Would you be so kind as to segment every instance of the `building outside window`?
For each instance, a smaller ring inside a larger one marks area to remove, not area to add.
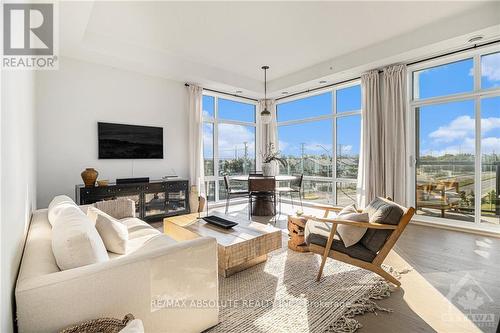
[[[359,158],[361,117],[361,90],[359,80],[346,85],[339,86],[322,91],[316,94],[290,100],[285,99],[277,104],[278,140],[278,145],[281,155],[287,160],[287,168],[280,166],[280,174],[304,174],[304,201],[340,205],[347,205],[356,201],[356,188]]]

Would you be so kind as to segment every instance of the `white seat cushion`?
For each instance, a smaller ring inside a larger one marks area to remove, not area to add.
[[[178,242],[169,237],[138,218],[127,218],[119,220],[120,222],[127,226],[129,237],[127,248],[127,255],[129,255],[143,251],[148,251],[158,246],[162,246],[166,244],[174,244]],[[110,252],[108,254],[111,260],[124,256]]]
[[[52,224],[52,250],[58,266],[61,270],[65,270],[110,260],[103,242],[90,218],[86,216],[78,206],[64,204],[64,207],[60,207],[55,215]]]
[[[336,231],[339,236],[342,240],[346,248],[354,245],[359,242],[366,232],[368,228],[363,228],[349,225],[339,224]],[[360,222],[369,222],[369,215],[366,213],[358,213],[356,208],[354,204],[352,204],[343,208],[338,214],[337,218],[345,220],[355,221]]]
[[[119,254],[126,254],[127,250],[127,245],[129,236],[127,226],[123,224],[111,216],[105,213],[99,209],[94,207],[89,207],[87,211],[87,215],[95,224],[95,226],[107,250]]]

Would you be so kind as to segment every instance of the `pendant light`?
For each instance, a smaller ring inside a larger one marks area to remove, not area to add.
[[[262,68],[264,71],[264,81],[265,79],[264,85],[265,91],[264,106],[264,110],[262,110],[260,114],[262,123],[266,124],[270,123],[271,119],[271,113],[267,108],[267,69],[269,69],[269,66],[263,66]]]

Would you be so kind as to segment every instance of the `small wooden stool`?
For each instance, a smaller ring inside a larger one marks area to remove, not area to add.
[[[289,234],[288,247],[292,250],[300,252],[309,252],[308,247],[305,242],[304,232],[305,226],[307,219],[303,218],[299,216],[288,216],[288,228]]]

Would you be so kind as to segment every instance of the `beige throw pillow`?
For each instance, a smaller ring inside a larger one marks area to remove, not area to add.
[[[366,232],[367,228],[356,227],[343,224],[339,224],[337,227],[337,233],[347,248],[359,242]],[[356,208],[354,204],[342,208],[337,217],[338,219],[354,221],[359,222],[369,222],[369,215],[366,213],[358,213]]]
[[[83,212],[79,207],[71,205],[64,204],[53,217],[52,224],[52,250],[58,266],[61,270],[65,270],[79,267],[91,264],[107,261],[109,257],[103,242],[91,220]]]
[[[111,216],[94,207],[90,207],[87,212],[87,214],[92,221],[95,221],[95,226],[104,243],[107,250],[118,254],[126,254],[128,239],[128,230],[126,226]]]

